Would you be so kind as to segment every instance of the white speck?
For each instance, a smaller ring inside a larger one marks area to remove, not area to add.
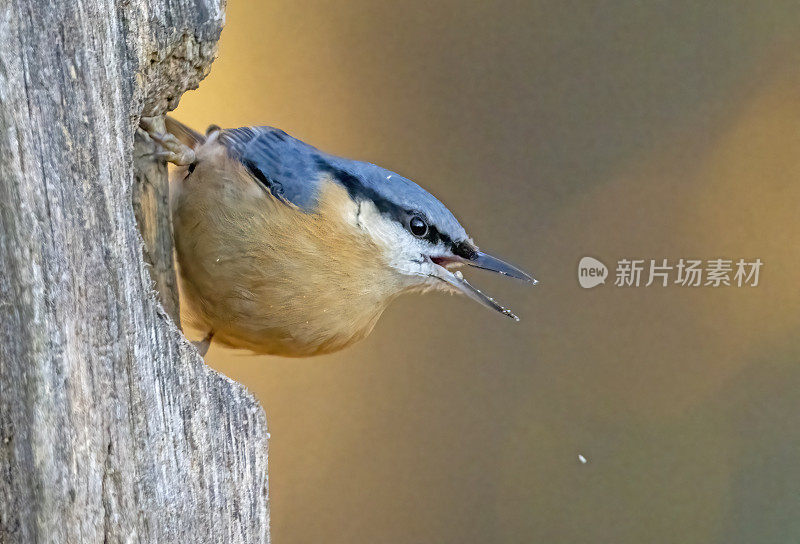
[[[461,271],[455,271],[454,273],[455,277],[459,279],[459,280],[463,280],[463,275]]]
[[[582,454],[578,454],[578,459],[581,464],[586,464],[588,461]]]
[[[218,263],[220,262],[221,258],[218,257],[215,262]]]
[[[269,433],[266,433],[266,438],[269,440],[271,437],[271,433],[267,432]]]
[[[392,175],[388,175],[386,179],[389,180],[392,178]]]

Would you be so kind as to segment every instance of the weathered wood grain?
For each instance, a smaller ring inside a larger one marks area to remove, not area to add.
[[[134,183],[134,135],[140,114],[158,115],[175,106],[183,91],[196,86],[212,65],[225,9],[217,0],[9,0],[0,3],[0,236],[0,543],[75,542],[247,543],[268,541],[267,463],[267,428],[262,408],[244,388],[207,368],[167,315],[177,308],[159,303],[143,255],[132,204]]]
[[[159,146],[140,131],[137,131],[134,143],[134,166],[133,207],[137,223],[143,239],[144,259],[163,308],[176,324],[180,327],[180,310],[176,272],[174,267],[172,229],[170,213],[169,183],[166,164],[157,158],[157,153],[161,152]]]

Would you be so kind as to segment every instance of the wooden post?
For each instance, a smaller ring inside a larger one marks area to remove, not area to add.
[[[269,541],[267,489],[267,427],[261,406],[243,387],[207,368],[173,322],[177,312],[166,210],[164,171],[145,156],[141,142],[134,162],[134,137],[140,115],[160,115],[174,107],[184,91],[196,87],[210,68],[225,15],[220,0],[8,0],[0,5],[0,248],[0,543],[61,542],[260,543]],[[146,266],[133,206],[135,199],[148,245]],[[154,281],[163,289],[160,298],[153,289]]]

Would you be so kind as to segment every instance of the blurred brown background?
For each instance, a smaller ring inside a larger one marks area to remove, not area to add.
[[[271,124],[333,153],[378,163],[416,180],[446,202],[481,246],[531,271],[542,282],[535,289],[473,270],[467,276],[523,317],[518,325],[463,299],[436,295],[405,297],[390,307],[368,340],[339,354],[304,360],[256,357],[212,347],[209,363],[249,387],[262,399],[271,426],[270,475],[273,534],[275,543],[777,543],[800,542],[800,293],[798,286],[800,223],[800,5],[786,1],[570,2],[274,1],[230,0],[219,60],[199,91],[186,95],[176,116],[194,126]],[[613,266],[619,258],[759,258],[765,263],[758,288],[617,288],[611,284],[585,291],[577,284],[577,261],[590,254]]]

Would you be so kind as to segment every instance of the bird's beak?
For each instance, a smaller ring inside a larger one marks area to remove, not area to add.
[[[459,258],[458,261],[471,266],[498,273],[507,276],[528,282],[535,285],[539,282],[526,273],[512,265],[488,254],[476,250],[475,255],[470,258]]]
[[[436,277],[449,284],[464,295],[489,308],[499,312],[519,322],[518,317],[509,310],[471,285],[467,281],[459,271],[453,272],[447,270],[440,259],[436,267]],[[528,282],[533,285],[538,282],[528,274],[508,263],[480,251],[476,251],[470,258],[456,257],[446,259],[451,263],[462,263],[471,266],[491,271]]]

